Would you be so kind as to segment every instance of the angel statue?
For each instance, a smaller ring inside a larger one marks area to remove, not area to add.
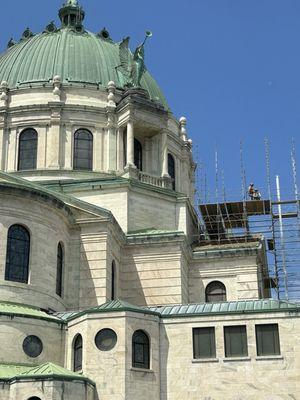
[[[149,38],[153,35],[150,31],[146,31],[146,36],[142,44],[137,47],[133,55],[132,54],[129,48],[129,37],[123,39],[119,46],[119,55],[121,64],[115,68],[122,74],[125,82],[125,85],[131,87],[141,87],[141,79],[146,69],[144,60],[145,56],[144,50],[144,46],[148,38]]]

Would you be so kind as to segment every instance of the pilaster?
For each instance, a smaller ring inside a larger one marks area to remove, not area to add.
[[[47,141],[47,151],[46,162],[47,168],[52,169],[60,169],[61,165],[61,154],[60,156],[61,148],[61,112],[63,104],[62,102],[48,102],[51,112],[50,124]]]

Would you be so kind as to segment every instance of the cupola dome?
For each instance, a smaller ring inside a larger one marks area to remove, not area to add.
[[[106,87],[110,81],[114,81],[117,87],[121,89],[125,88],[126,83],[123,76],[119,72],[117,67],[121,64],[120,55],[120,43],[113,41],[105,27],[97,34],[86,31],[83,26],[85,13],[76,0],[66,0],[59,12],[61,27],[57,28],[53,22],[48,23],[42,33],[33,34],[28,27],[19,42],[10,40],[8,48],[0,57],[0,80],[8,83],[9,89],[51,85],[54,76],[60,76],[63,85],[82,86],[92,85],[98,87]],[[147,90],[151,99],[160,103],[168,108],[165,98],[156,82],[146,69],[141,80],[141,85],[143,89]]]

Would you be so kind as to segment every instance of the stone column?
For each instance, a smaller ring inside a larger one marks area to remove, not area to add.
[[[135,167],[134,162],[134,125],[132,120],[129,120],[127,124],[127,163],[126,167],[129,168],[133,168]]]
[[[162,157],[161,155],[162,163],[162,175],[160,176],[170,178],[168,171],[168,156],[167,137],[167,131],[164,130],[162,133],[161,142],[161,151]]]

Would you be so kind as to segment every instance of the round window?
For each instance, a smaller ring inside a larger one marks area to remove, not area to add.
[[[102,351],[107,351],[112,350],[115,346],[117,342],[117,334],[111,329],[102,329],[102,330],[98,332],[95,338],[95,343],[98,349]]]
[[[42,353],[43,349],[43,345],[41,341],[37,336],[31,335],[25,338],[23,342],[23,349],[26,355],[30,357],[35,358],[39,356]]]

